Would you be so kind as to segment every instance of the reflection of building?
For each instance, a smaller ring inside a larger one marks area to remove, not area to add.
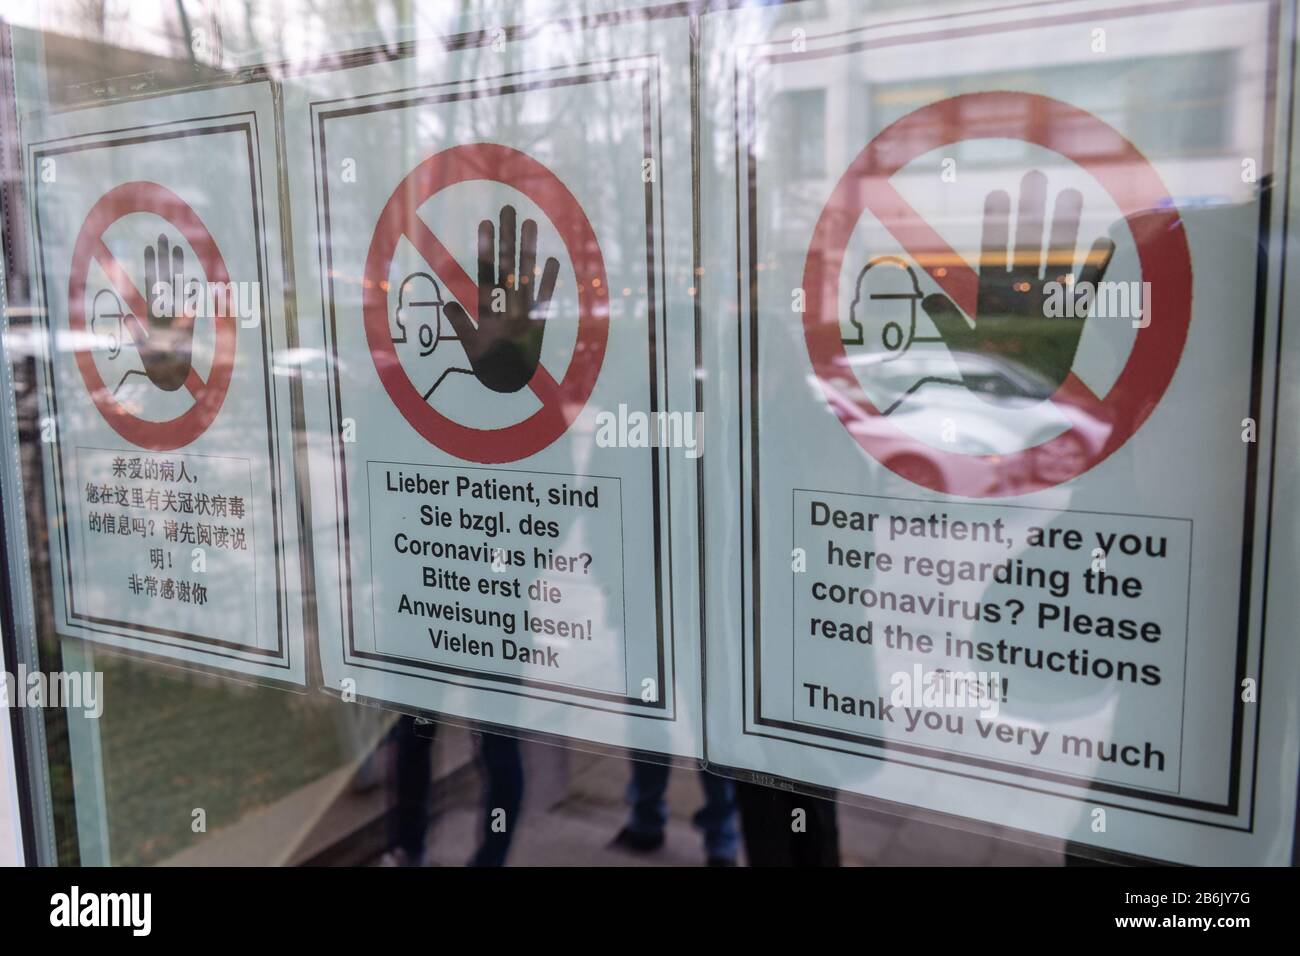
[[[998,14],[976,17],[952,29],[952,16],[980,8],[977,3],[944,4],[932,28],[944,27],[944,39],[884,43],[831,69],[823,65],[797,73],[780,70],[784,88],[763,93],[772,97],[772,123],[759,130],[759,149],[781,169],[780,199],[766,212],[783,236],[807,235],[835,181],[858,151],[887,125],[923,106],[976,90],[1025,90],[1065,101],[1128,133],[1154,163],[1179,207],[1251,201],[1256,190],[1254,178],[1268,171],[1258,139],[1274,106],[1266,86],[1271,62],[1266,6],[1192,8],[1159,17],[1160,30],[1151,30],[1152,19],[1097,16],[1057,23],[1009,24],[1006,33],[987,28]],[[1007,187],[1007,169],[1022,173],[1034,148],[1012,139],[980,139],[982,129],[1015,127],[1071,156],[1106,162],[1096,138],[1050,109],[1033,109],[1010,103],[1017,115],[945,115],[943,122],[961,128],[964,140],[934,157],[936,171],[906,170],[899,176],[929,190],[941,159],[954,159],[965,197]],[[834,44],[817,39],[876,22],[907,19],[892,4],[846,23],[822,13],[821,20],[789,13],[770,35],[779,36],[787,23],[805,32],[809,48]],[[950,223],[969,219],[979,208],[953,207],[942,193],[931,192],[938,215]],[[910,36],[923,36],[928,28],[914,22],[906,28]],[[781,253],[798,258],[805,250],[791,248]],[[855,41],[881,34],[854,32]],[[1041,151],[1032,161],[1043,166]]]

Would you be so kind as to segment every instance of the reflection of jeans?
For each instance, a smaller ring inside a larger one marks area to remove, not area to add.
[[[412,863],[418,864],[423,858],[426,835],[431,819],[429,800],[431,785],[430,779],[434,724],[428,737],[416,732],[415,718],[408,715],[400,715],[392,731],[395,745],[397,801],[393,818],[395,824],[394,843],[405,851]]]
[[[519,742],[516,738],[485,732],[481,735],[479,751],[480,767],[484,780],[484,814],[479,848],[469,864],[475,867],[499,867],[504,865],[523,798],[524,782],[523,768]],[[497,810],[504,811],[504,830],[494,826],[499,816]]]
[[[735,789],[744,833],[748,864],[752,867],[835,867],[840,865],[836,805],[833,800],[818,799],[783,790],[777,790],[751,783],[739,783]],[[806,813],[806,830],[797,833],[792,827],[793,812],[800,809]]]
[[[694,826],[704,831],[706,852],[711,859],[733,860],[737,857],[738,842],[734,788],[732,781],[702,771],[700,776],[705,796],[705,804],[693,817]],[[671,768],[667,765],[637,761],[633,765],[633,773],[627,789],[627,799],[632,808],[628,829],[639,836],[656,838],[662,835],[668,817],[665,798]]]

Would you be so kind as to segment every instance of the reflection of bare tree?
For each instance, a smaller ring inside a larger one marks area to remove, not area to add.
[[[108,9],[108,0],[77,0],[75,16],[78,20],[86,25],[88,31],[79,35],[97,38],[104,38],[107,21]]]
[[[650,69],[634,78],[627,72],[612,81],[550,87],[545,98],[524,96],[486,97],[466,101],[471,111],[467,133],[453,137],[460,142],[466,135],[476,140],[508,142],[554,168],[598,172],[580,184],[584,200],[599,208],[624,208],[629,181],[640,188],[641,158],[646,132],[641,77],[645,77],[652,103],[667,79]],[[474,76],[482,86],[498,82],[495,78],[515,71],[568,73],[648,67],[649,63],[628,64],[629,54],[654,48],[650,22],[623,23],[619,31],[585,30],[579,26],[588,6],[584,4],[567,9],[567,21],[530,27],[507,57],[485,44],[474,49],[462,75]],[[602,253],[611,272],[635,265],[646,228],[641,216],[618,216],[615,234],[602,235]],[[636,162],[629,164],[626,158],[629,145],[635,148]],[[652,123],[651,137],[657,135],[658,117]],[[657,142],[650,149],[659,162]],[[643,34],[635,39],[628,39],[633,30]],[[664,129],[664,135],[679,135],[674,130]]]
[[[317,60],[328,52],[337,53],[349,49],[379,49],[387,52],[390,57],[397,55],[403,34],[418,27],[418,5],[412,0],[294,0],[270,9],[254,0],[243,0],[244,6],[239,43],[245,58],[265,62]],[[450,4],[441,3],[432,5],[440,21],[455,12]]]
[[[196,64],[194,43],[188,39],[193,35],[190,23],[190,19],[185,7],[183,0],[176,0],[178,22],[183,46],[192,66]]]

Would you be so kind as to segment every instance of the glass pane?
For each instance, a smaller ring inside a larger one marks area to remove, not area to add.
[[[1012,5],[964,0],[751,2],[294,0],[10,3],[0,19],[4,316],[3,569],[0,861],[68,865],[1044,865],[1144,861],[1286,865],[1294,862],[1297,762],[1293,489],[1289,377],[1297,305],[1289,227],[1295,10],[1272,0],[1157,6],[1093,0]]]

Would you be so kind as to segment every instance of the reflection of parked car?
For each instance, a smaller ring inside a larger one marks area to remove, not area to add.
[[[1038,374],[1004,357],[937,351],[912,351],[897,358],[864,355],[843,360],[825,382],[810,376],[813,391],[827,400],[837,417],[859,442],[870,445],[876,458],[893,472],[910,481],[937,490],[956,486],[950,453],[987,457],[996,463],[1004,456],[986,493],[1012,494],[1032,481],[1056,484],[1079,474],[1104,445],[1113,425],[1081,407],[1062,409],[1051,396],[1053,390]],[[869,381],[894,399],[879,409],[869,404],[859,383]],[[941,444],[910,436],[939,435],[944,428],[948,433]],[[1025,458],[1014,454],[1022,449],[1040,449]],[[1068,431],[1048,452],[1044,444]],[[968,393],[978,388],[983,402]]]
[[[273,364],[274,374],[292,377],[296,375],[306,382],[325,381],[331,361],[329,354],[322,350],[304,347],[279,350],[274,353]],[[339,368],[344,365],[340,361]]]

